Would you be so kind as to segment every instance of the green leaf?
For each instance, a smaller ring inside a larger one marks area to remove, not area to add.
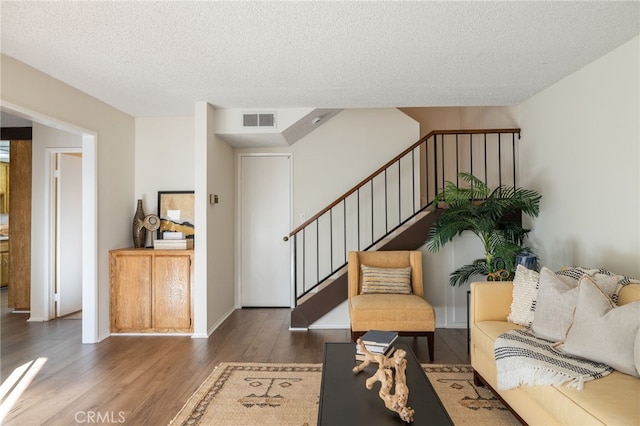
[[[477,259],[471,264],[462,266],[454,271],[450,275],[450,285],[453,286],[462,285],[475,275],[487,275],[488,271],[486,261],[485,259]]]
[[[511,215],[522,212],[536,218],[539,213],[541,195],[534,190],[504,186],[500,186],[492,190],[482,181],[469,173],[458,173],[459,185],[447,180],[442,191],[436,198],[436,203],[443,202],[448,206],[440,217],[435,221],[429,231],[426,243],[429,251],[436,252],[463,232],[470,231],[481,239],[485,252],[485,259],[477,259],[483,262],[481,267],[476,262],[458,269],[451,274],[450,281],[452,285],[462,284],[478,271],[484,270],[484,273],[493,271],[493,259],[502,259],[506,268],[512,272],[515,268],[515,256],[523,249],[524,239],[530,230],[524,228],[519,224],[507,219]]]

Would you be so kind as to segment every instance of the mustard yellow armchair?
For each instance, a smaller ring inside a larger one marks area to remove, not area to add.
[[[350,318],[352,339],[355,340],[367,331],[372,330],[397,331],[401,335],[426,336],[428,341],[429,359],[433,361],[434,353],[435,312],[431,304],[424,299],[422,266],[422,253],[418,251],[368,251],[364,252],[350,252],[348,256],[348,307]]]

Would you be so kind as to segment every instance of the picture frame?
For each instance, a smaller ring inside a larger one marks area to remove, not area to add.
[[[157,239],[163,239],[163,232],[168,231],[184,232],[185,238],[194,238],[195,234],[194,220],[195,204],[195,195],[194,191],[158,191],[158,216],[160,220],[160,226],[157,232]]]

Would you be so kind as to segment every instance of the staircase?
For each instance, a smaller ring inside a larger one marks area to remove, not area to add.
[[[291,313],[291,328],[306,328],[347,299],[347,259],[349,251],[380,250],[415,250],[422,246],[426,240],[430,227],[443,211],[432,203],[447,181],[457,182],[458,172],[472,173],[490,186],[507,185],[516,186],[516,139],[520,134],[520,129],[482,129],[475,130],[433,131],[395,157],[328,206],[290,233],[294,246],[294,274],[296,305]]]

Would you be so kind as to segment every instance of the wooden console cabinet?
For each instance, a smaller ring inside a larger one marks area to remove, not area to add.
[[[192,298],[191,294],[193,270],[193,250],[158,250],[141,248],[139,249],[122,249],[110,251],[111,302],[110,306],[111,332],[115,333],[146,332],[180,332],[189,333],[193,331],[192,320]]]

